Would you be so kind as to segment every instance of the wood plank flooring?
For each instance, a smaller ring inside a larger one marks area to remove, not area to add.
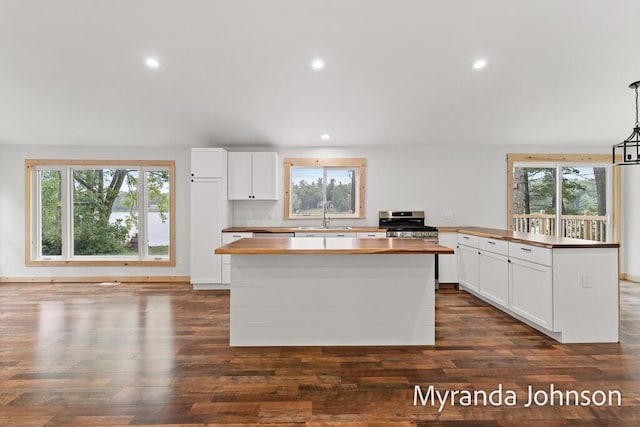
[[[432,426],[640,426],[640,285],[624,282],[621,287],[621,344],[561,345],[463,292],[441,288],[436,297],[436,347],[308,347],[230,348],[228,344],[229,296],[226,291],[192,291],[187,284],[122,284],[118,286],[99,286],[92,284],[0,284],[0,426],[139,426],[166,425],[197,426],[226,424]],[[432,384],[435,390],[495,390],[499,385],[516,393],[517,406],[448,404],[439,412],[439,403],[413,406],[415,384],[425,393]],[[622,406],[533,405],[524,408],[529,384],[536,390],[553,386],[562,390],[620,390]]]

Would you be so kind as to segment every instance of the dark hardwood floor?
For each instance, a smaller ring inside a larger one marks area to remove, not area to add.
[[[192,291],[188,285],[162,284],[123,284],[111,287],[88,284],[0,284],[0,426],[51,426],[182,425],[197,426],[223,424],[333,425],[504,426],[640,426],[640,285],[622,282],[621,293],[621,344],[561,345],[465,293],[454,290],[440,290],[436,297],[436,347],[354,347],[230,348],[228,344],[228,291]],[[517,394],[517,405],[463,405],[456,401],[439,411],[439,403],[413,406],[415,384],[426,394],[430,384],[437,390],[495,390],[499,384]],[[599,398],[595,391],[620,390],[622,405],[588,406],[548,404],[525,407],[528,385],[537,389],[586,390]]]

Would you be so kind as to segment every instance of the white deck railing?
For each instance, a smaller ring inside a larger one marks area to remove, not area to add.
[[[578,238],[603,242],[606,241],[606,216],[600,216],[592,215],[585,211],[583,215],[561,215],[561,235],[565,237]],[[556,218],[555,214],[546,214],[544,210],[539,213],[523,214],[513,214],[513,231],[527,232],[531,233],[547,235],[555,235]]]

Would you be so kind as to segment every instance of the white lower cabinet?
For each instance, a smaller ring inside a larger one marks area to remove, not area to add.
[[[511,258],[509,264],[509,280],[511,284],[511,301],[510,308],[512,311],[546,329],[553,331],[553,282],[552,267],[539,264],[514,258]]]
[[[222,245],[227,244],[233,242],[242,238],[252,238],[254,233],[248,232],[222,232]],[[231,255],[222,255],[222,283],[227,284],[231,284],[231,273],[230,275],[231,267]]]
[[[386,232],[357,232],[355,236],[357,238],[386,238]]]
[[[509,307],[509,264],[507,256],[485,251],[480,251],[479,289],[481,294],[493,302],[505,308]]]
[[[507,309],[509,303],[508,247],[508,242],[502,240],[487,238],[478,238],[478,244],[480,260],[479,263],[479,293],[491,301]]]
[[[478,249],[476,248],[460,244],[457,249],[458,257],[458,279],[460,284],[465,286],[468,289],[475,291],[479,291],[479,273],[480,257]]]
[[[528,260],[532,259],[551,263],[551,257],[546,253],[549,249],[495,239],[472,236],[460,235],[458,253],[460,284],[473,293],[496,306],[521,316],[548,330],[553,330],[552,307],[552,268]]]
[[[326,238],[331,237],[353,238],[357,237],[355,232],[340,232],[336,233],[332,232],[296,232],[294,237],[321,237]]]
[[[460,286],[475,295],[520,320],[563,343],[618,342],[618,247],[593,248],[589,246],[549,248],[523,243],[465,235],[460,233],[458,237],[458,277]]]
[[[228,216],[225,188],[225,182],[221,179],[206,178],[202,179],[193,178],[190,185],[191,199],[190,226],[190,279],[194,289],[209,289],[213,287],[219,287],[221,282],[221,255],[214,255],[214,250],[220,245],[221,241],[220,231],[225,227]]]

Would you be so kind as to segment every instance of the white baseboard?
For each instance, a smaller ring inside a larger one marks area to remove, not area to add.
[[[106,282],[141,283],[190,283],[190,276],[18,276],[16,277],[4,276],[0,278],[0,283],[83,283]]]
[[[219,283],[217,284],[209,284],[195,283],[191,286],[193,286],[193,290],[229,290],[230,288],[230,284]]]

